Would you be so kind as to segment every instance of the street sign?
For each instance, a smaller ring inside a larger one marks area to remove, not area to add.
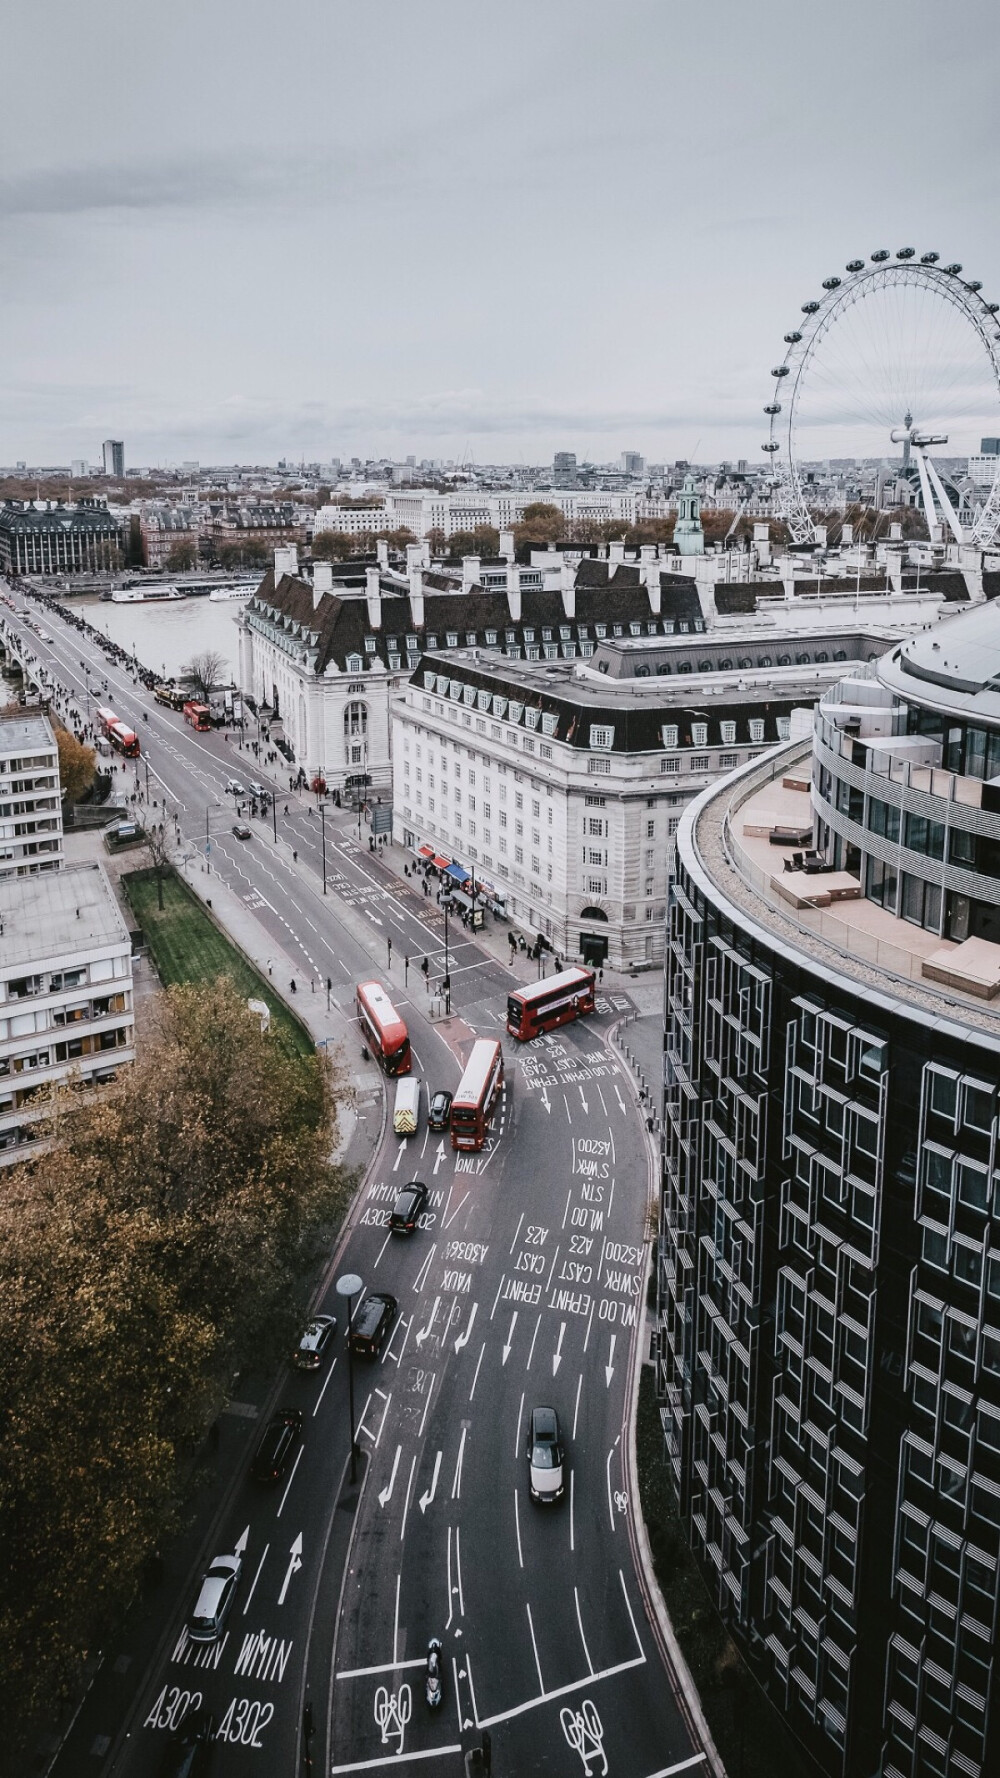
[[[371,811],[371,826],[373,834],[391,833],[393,820],[392,806],[378,804]]]

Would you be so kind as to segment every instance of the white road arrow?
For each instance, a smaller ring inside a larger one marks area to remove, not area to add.
[[[234,1553],[242,1557],[247,1547],[251,1528],[247,1526],[235,1545]]]
[[[512,1318],[507,1341],[502,1350],[502,1363],[505,1365],[510,1355],[512,1347],[514,1332],[518,1316],[517,1310],[512,1313]]]
[[[589,1114],[589,1105],[584,1095],[582,1085],[579,1088],[582,1105],[585,1113]]]
[[[616,1082],[615,1087],[615,1094],[621,1111],[623,1116],[626,1115],[626,1108],[618,1087]]]
[[[397,1445],[390,1478],[388,1483],[381,1491],[378,1496],[380,1505],[383,1509],[391,1499],[401,1454],[401,1446]]]
[[[425,1510],[432,1503],[435,1497],[437,1484],[442,1461],[442,1453],[439,1449],[436,1454],[431,1484],[429,1489],[420,1497],[419,1505],[422,1514]]]
[[[454,1474],[451,1495],[452,1501],[460,1497],[461,1480],[464,1457],[464,1451],[467,1433],[467,1428],[463,1426],[456,1466]]]
[[[440,1296],[436,1296],[427,1326],[415,1335],[416,1345],[421,1346],[431,1333],[440,1303]]]
[[[279,1606],[284,1603],[290,1581],[292,1577],[302,1566],[301,1558],[303,1545],[303,1539],[300,1531],[292,1545],[290,1551],[290,1560],[278,1601]]]
[[[551,1104],[548,1097],[548,1092],[547,1088],[543,1088],[540,1097],[541,1097],[541,1101],[547,1113],[551,1115]]]
[[[559,1366],[561,1362],[561,1353],[566,1327],[566,1322],[561,1323],[556,1352],[553,1356],[553,1376],[557,1374]]]
[[[454,1348],[456,1352],[465,1347],[468,1343],[477,1313],[478,1304],[474,1302],[472,1305],[471,1311],[465,1331],[457,1337],[454,1343]]]
[[[398,1170],[408,1144],[408,1138],[404,1137],[401,1143],[397,1154],[397,1158],[394,1164],[393,1171]]]
[[[445,1146],[442,1138],[438,1146],[433,1171],[433,1175],[435,1176],[442,1162],[445,1158]]]
[[[369,909],[365,907],[364,911],[368,918],[381,927],[383,922],[373,915]]]
[[[613,1362],[615,1352],[616,1336],[613,1332],[610,1337],[610,1345],[609,1360],[605,1367],[606,1383],[609,1388],[614,1372]]]

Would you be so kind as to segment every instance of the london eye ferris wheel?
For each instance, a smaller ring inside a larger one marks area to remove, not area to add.
[[[776,509],[797,542],[811,541],[815,533],[805,465],[832,458],[893,457],[904,474],[912,467],[917,472],[927,523],[946,527],[957,541],[989,546],[1000,531],[1000,454],[991,487],[984,487],[964,525],[929,451],[950,444],[955,456],[978,450],[982,432],[1000,435],[1000,305],[983,299],[980,281],[965,278],[960,263],[941,264],[938,253],[902,248],[893,256],[885,249],[847,263],[844,274],[824,279],[820,295],[801,304],[801,320],[784,337],[787,352],[771,372],[775,390],[765,409],[771,425],[763,449],[773,461],[777,475]]]

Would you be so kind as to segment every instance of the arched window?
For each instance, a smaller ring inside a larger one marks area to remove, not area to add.
[[[368,716],[367,705],[358,699],[348,703],[344,712],[344,725],[345,757],[348,764],[355,767],[364,765],[367,748]]]
[[[787,666],[791,664],[791,656],[788,654],[783,654],[778,656],[778,666]]]
[[[608,914],[601,909],[593,906],[588,906],[583,909],[580,916],[581,919],[596,921],[606,923],[608,922]]]

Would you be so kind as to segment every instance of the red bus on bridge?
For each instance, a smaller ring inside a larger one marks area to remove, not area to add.
[[[108,707],[98,706],[96,713],[98,723],[111,745],[128,758],[138,757],[140,753],[140,745],[137,735],[123,722],[118,719],[114,711]]]
[[[356,992],[356,1006],[359,1023],[365,1039],[387,1075],[394,1076],[410,1072],[412,1064],[409,1038],[406,1026],[379,982],[369,981],[358,985]]]
[[[573,967],[547,979],[513,992],[508,996],[507,1013],[507,1029],[516,1038],[525,1041],[583,1015],[593,1013],[595,1006],[595,971],[585,967]]]
[[[503,1056],[499,1040],[478,1039],[474,1044],[451,1106],[451,1141],[454,1150],[481,1150],[485,1143],[487,1131],[504,1079]]]

